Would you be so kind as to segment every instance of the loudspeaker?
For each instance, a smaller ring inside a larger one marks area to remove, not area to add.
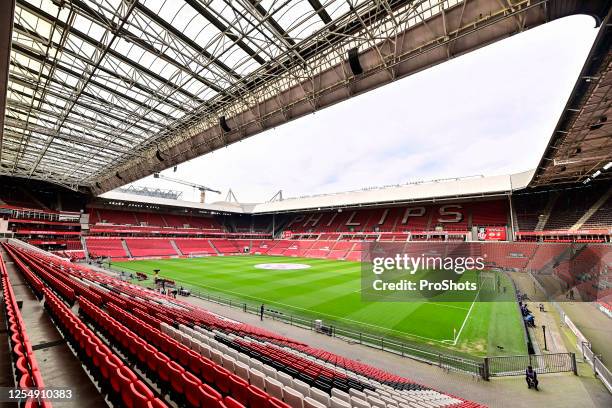
[[[96,182],[95,184],[98,189],[101,189],[101,186],[99,182]]]
[[[359,58],[358,50],[357,48],[353,48],[348,51],[348,59],[349,65],[351,70],[354,75],[359,75],[363,73],[363,69],[360,63]]]
[[[118,179],[122,180],[124,179],[120,176],[119,172],[115,172],[117,173],[115,175]]]
[[[158,149],[156,153],[156,156],[159,161],[163,161],[165,160],[162,156],[160,150]]]
[[[227,123],[226,120],[225,116],[221,116],[219,119],[219,124],[223,131],[228,132],[232,131],[231,130],[231,129]]]
[[[599,121],[590,125],[590,130],[596,130],[602,127],[607,121],[607,117],[604,115],[599,118]]]

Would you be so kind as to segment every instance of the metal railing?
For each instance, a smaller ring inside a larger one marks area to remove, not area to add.
[[[596,354],[592,349],[592,345],[571,320],[567,314],[565,314],[561,307],[555,302],[554,305],[560,313],[562,320],[573,333],[576,337],[576,345],[582,355],[583,361],[590,365],[594,373],[602,382],[612,394],[612,373],[608,367],[603,363],[599,355]]]
[[[482,358],[444,353],[433,347],[429,348],[395,339],[374,334],[369,332],[357,330],[339,325],[325,325],[323,330],[317,329],[316,319],[290,314],[284,311],[267,308],[264,313],[265,318],[313,331],[318,331],[329,336],[342,339],[354,344],[358,344],[437,366],[444,369],[459,371],[482,377],[483,373],[483,363]],[[228,307],[239,309],[246,313],[260,315],[260,306],[248,304],[242,300],[234,299],[214,293],[209,293],[187,285],[182,286],[189,290],[193,296]]]
[[[523,375],[527,366],[532,365],[538,374],[569,372],[577,373],[575,353],[557,353],[534,355],[526,355],[491,357],[482,358],[448,354],[435,349],[429,349],[398,340],[340,326],[328,326],[329,330],[324,331],[327,335],[343,339],[352,343],[366,346],[436,366],[446,370],[452,370],[467,373],[487,380],[492,377]],[[249,305],[243,301],[230,299],[219,295],[202,292],[198,289],[194,289],[191,293],[197,297],[232,308],[239,308],[244,312],[259,315],[260,311],[259,307]],[[289,314],[279,311],[267,309],[264,313],[265,318],[270,319],[310,330],[317,330],[315,320]]]
[[[593,352],[591,344],[581,331],[577,327],[561,307],[559,303],[549,298],[549,303],[553,306],[560,316],[561,320],[572,332],[576,337],[576,346],[582,355],[582,360],[591,366],[595,375],[599,378],[607,389],[612,393],[612,373],[609,368],[605,366],[598,355]],[[528,273],[538,289],[545,293],[546,293],[541,284],[531,272]]]
[[[588,363],[592,368],[594,373],[602,382],[612,394],[612,373],[604,364],[601,360],[599,356],[592,351],[591,344],[587,342],[583,342],[581,346],[581,350],[584,361]]]
[[[575,353],[552,353],[550,354],[540,354],[511,356],[485,357],[485,375],[494,377],[499,376],[509,376],[524,375],[526,367],[531,365],[538,374],[566,372],[572,372],[577,375],[577,369]]]
[[[460,353],[444,352],[433,346],[429,348],[425,345],[418,345],[392,338],[377,335],[371,332],[357,330],[337,324],[324,326],[325,331],[319,329],[315,319],[297,315],[290,314],[283,310],[276,310],[268,308],[264,312],[265,318],[313,331],[318,331],[327,335],[345,340],[351,343],[362,345],[439,367],[446,370],[451,370],[470,374],[486,380],[492,377],[520,375],[524,373],[528,365],[532,365],[538,373],[576,372],[576,362],[574,353],[562,353],[538,355],[525,355],[481,358]],[[232,298],[215,293],[206,292],[198,288],[189,285],[181,284],[182,287],[189,290],[192,296],[228,307],[241,310],[246,313],[260,315],[260,304],[256,305],[250,304],[241,299]]]

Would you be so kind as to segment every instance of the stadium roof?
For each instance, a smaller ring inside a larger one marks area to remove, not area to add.
[[[115,190],[103,194],[98,197],[104,201],[101,202],[111,203],[114,201],[118,201],[129,204],[129,203],[169,207],[175,209],[182,209],[187,208],[214,212],[249,213],[244,209],[249,207],[249,205],[243,205],[233,202],[227,202],[203,203],[158,197],[141,195],[124,191]]]
[[[589,182],[595,173],[597,179],[612,178],[612,169],[603,172],[603,167],[612,161],[612,111],[611,107],[612,91],[612,22],[610,12],[602,23],[599,32],[569,99],[564,109],[534,176],[530,186],[536,186],[572,182]]]
[[[517,174],[496,176],[479,176],[418,182],[400,185],[367,188],[353,191],[289,198],[260,203],[249,204],[230,202],[218,202],[206,204],[172,200],[154,197],[145,197],[114,191],[106,193],[100,196],[105,199],[132,202],[136,201],[149,204],[164,205],[175,207],[184,207],[214,211],[253,214],[260,214],[309,210],[320,210],[353,207],[364,207],[386,205],[417,204],[417,203],[455,201],[459,199],[471,199],[506,196],[517,190],[523,189],[527,186],[533,175],[533,170]]]
[[[534,26],[572,14],[589,14],[600,20],[608,14],[609,0],[581,2],[557,0],[434,0],[420,1],[398,0],[365,1],[360,0],[16,0],[6,0],[0,12],[0,75],[0,132],[0,174],[45,180],[73,188],[88,187],[95,193],[107,191],[325,107]]]

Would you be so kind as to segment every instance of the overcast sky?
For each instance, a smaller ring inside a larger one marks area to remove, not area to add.
[[[208,195],[207,202],[222,200],[230,187],[241,202],[265,202],[281,188],[285,197],[334,192],[413,181],[481,174],[492,175],[523,171],[536,167],[597,33],[592,17],[575,16],[549,23],[325,109],[178,166],[178,171],[167,170],[162,174],[206,185],[222,191],[223,195]],[[197,201],[200,195],[191,188],[155,180],[149,177],[134,184],[182,190],[184,199]]]

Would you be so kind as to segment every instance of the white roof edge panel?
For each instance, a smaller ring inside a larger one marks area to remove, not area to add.
[[[510,175],[486,176],[480,176],[446,180],[433,181],[336,193],[284,199],[279,201],[260,203],[243,203],[217,202],[209,204],[135,195],[113,191],[100,195],[101,198],[141,203],[198,209],[213,211],[253,214],[280,212],[286,212],[350,206],[370,206],[378,204],[386,204],[426,201],[439,201],[449,199],[476,197],[484,197],[493,195],[506,194],[525,188],[532,179],[535,169]]]
[[[524,172],[510,175],[488,176],[483,176],[427,182],[339,193],[287,199],[281,201],[269,202],[256,205],[252,212],[257,213],[279,212],[301,210],[308,210],[355,205],[368,206],[383,203],[401,203],[414,201],[437,200],[452,198],[483,196],[497,194],[507,194],[515,190],[525,188],[533,177],[534,169]]]
[[[244,212],[241,205],[236,203],[223,202],[209,203],[202,203],[179,200],[175,200],[163,198],[144,196],[120,192],[115,191],[111,191],[98,196],[108,200],[117,200],[127,202],[139,203],[157,205],[169,206],[183,208],[199,209],[203,210],[212,211],[225,212],[242,213]]]

